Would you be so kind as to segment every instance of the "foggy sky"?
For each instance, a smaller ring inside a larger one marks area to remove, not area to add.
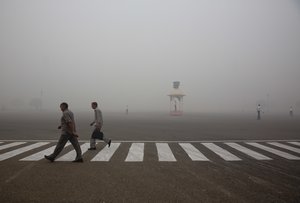
[[[296,0],[229,0],[225,1],[195,0],[94,0],[88,1],[70,0],[0,0],[0,106],[10,109],[12,101],[21,100],[23,108],[27,108],[30,100],[42,96],[44,109],[57,109],[60,102],[67,101],[73,109],[90,109],[90,101],[98,101],[103,111],[124,111],[128,104],[130,111],[169,111],[168,93],[172,90],[172,82],[177,80],[181,82],[180,88],[185,92],[184,110],[190,112],[254,111],[258,102],[268,102],[273,111],[288,111],[290,105],[294,106],[300,99],[300,3]]]

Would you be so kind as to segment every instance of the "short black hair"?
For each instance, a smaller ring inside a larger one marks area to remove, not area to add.
[[[98,106],[97,102],[92,102],[92,105],[95,105],[97,107]]]
[[[65,102],[64,102],[59,105],[61,106],[65,106],[63,107],[68,108],[68,104]]]

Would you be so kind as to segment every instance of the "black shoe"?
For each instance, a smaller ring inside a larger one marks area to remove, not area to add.
[[[44,158],[52,162],[54,162],[54,158],[53,158],[49,156],[45,155]]]
[[[88,150],[96,150],[96,147],[90,147],[92,148],[88,148]]]
[[[111,138],[108,143],[108,147],[110,147],[111,143]]]
[[[77,159],[71,162],[83,162],[83,159],[81,158],[79,159]]]

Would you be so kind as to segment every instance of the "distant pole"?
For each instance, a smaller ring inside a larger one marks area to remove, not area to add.
[[[270,104],[269,101],[269,97],[270,97],[269,93],[267,93],[267,112],[269,113]]]
[[[293,107],[291,105],[290,108],[289,114],[292,119],[293,116]]]
[[[40,106],[41,104],[40,109],[41,110],[42,110],[43,100],[43,89],[41,89],[40,96],[41,102]]]

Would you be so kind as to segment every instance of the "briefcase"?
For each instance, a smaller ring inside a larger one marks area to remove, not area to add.
[[[102,140],[104,135],[103,132],[97,129],[95,129],[92,135],[93,140],[94,139],[98,139]]]

